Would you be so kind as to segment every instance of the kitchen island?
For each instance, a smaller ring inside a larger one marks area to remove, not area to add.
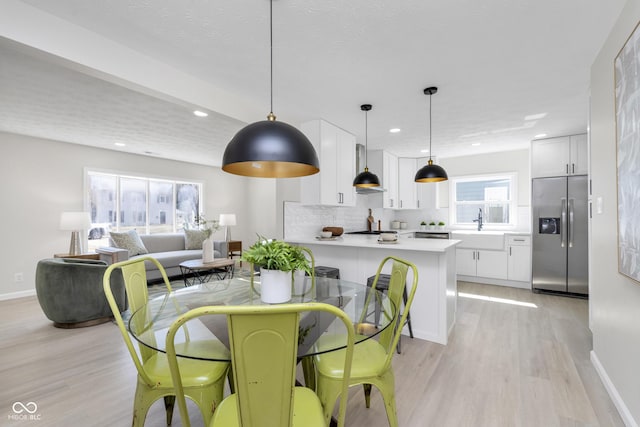
[[[417,239],[401,236],[396,243],[379,243],[376,235],[344,235],[330,240],[311,238],[290,238],[284,239],[290,243],[307,247],[313,251],[316,265],[340,268],[340,278],[365,284],[368,277],[374,276],[379,265],[384,257],[392,255],[414,263],[418,270],[418,286],[411,310],[412,329],[415,337],[446,345],[449,334],[455,323],[457,303],[456,266],[456,246],[460,240],[430,239]],[[406,281],[410,285],[413,278],[409,276]],[[404,334],[408,334],[405,327]]]

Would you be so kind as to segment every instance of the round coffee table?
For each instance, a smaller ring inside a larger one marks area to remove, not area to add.
[[[233,259],[225,258],[221,258],[205,264],[201,259],[190,260],[182,262],[179,266],[184,280],[185,286],[190,286],[197,283],[201,284],[209,281],[214,276],[219,280],[233,277],[235,262]]]

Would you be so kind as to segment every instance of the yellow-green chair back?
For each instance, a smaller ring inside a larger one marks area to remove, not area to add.
[[[118,327],[138,373],[137,385],[134,399],[133,426],[143,426],[150,406],[160,398],[164,398],[167,425],[171,425],[175,395],[173,384],[168,366],[166,355],[143,345],[138,345],[139,357],[120,313],[111,289],[110,278],[114,270],[120,270],[124,279],[130,313],[134,313],[148,302],[148,295],[145,262],[154,263],[160,271],[168,292],[172,290],[164,268],[157,260],[151,257],[142,257],[110,265],[105,272],[103,278],[103,288]],[[182,358],[181,364],[188,386],[185,393],[199,405],[205,424],[211,419],[215,406],[222,401],[225,380],[229,364],[220,362],[209,362]],[[148,319],[136,316],[134,321],[141,322],[137,329],[142,331]]]
[[[398,426],[395,398],[395,381],[391,363],[395,353],[395,349],[400,338],[402,327],[405,323],[416,292],[418,280],[418,271],[414,264],[396,257],[389,256],[382,261],[378,269],[371,290],[375,289],[380,273],[388,262],[392,263],[390,280],[387,294],[395,309],[394,318],[389,327],[379,334],[379,340],[370,339],[361,342],[354,348],[353,364],[348,383],[352,386],[362,384],[364,389],[366,407],[370,407],[370,395],[373,384],[380,392],[384,400],[389,426],[394,427]],[[314,356],[313,363],[316,370],[316,390],[323,404],[325,412],[325,418],[328,422],[331,416],[336,399],[341,395],[345,396],[341,389],[342,381],[345,376],[341,370],[342,359],[344,355],[337,351]],[[409,269],[412,271],[413,279],[404,310],[400,313],[403,293]],[[376,293],[372,291],[369,296],[373,298]],[[390,316],[386,310],[383,315]]]
[[[173,341],[177,330],[190,320],[203,316],[226,315],[229,333],[235,388],[235,393],[229,396],[218,406],[209,427],[326,427],[322,404],[314,392],[310,388],[295,386],[299,324],[300,317],[306,311],[325,311],[331,313],[344,324],[348,338],[347,348],[342,351],[343,356],[341,367],[348,377],[351,367],[355,331],[350,319],[343,311],[331,305],[319,303],[300,303],[263,306],[214,306],[197,308],[186,313],[169,328],[166,345],[169,364],[176,388],[177,401],[183,424],[189,426],[189,418],[181,387],[181,369],[176,363]],[[346,399],[341,399],[338,426],[344,426],[346,411]],[[346,396],[349,384],[344,380],[339,390]]]

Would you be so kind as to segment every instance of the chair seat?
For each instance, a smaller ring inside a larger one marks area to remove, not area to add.
[[[352,367],[350,379],[366,378],[378,375],[382,372],[387,358],[387,353],[381,344],[372,338],[355,345],[354,349]],[[338,350],[316,355],[314,361],[319,374],[324,376],[338,379],[342,378],[345,354],[344,350]]]
[[[178,362],[181,371],[184,387],[203,386],[207,384],[211,384],[225,377],[228,367],[228,363],[224,362],[216,362],[185,358],[178,358]],[[147,360],[144,364],[145,371],[153,382],[161,387],[172,387],[173,385],[166,354],[162,353],[156,353]]]
[[[293,410],[293,427],[326,427],[323,420],[323,407],[317,395],[311,390],[305,387],[295,387],[294,391]],[[232,394],[223,400],[218,407],[215,412],[209,427],[235,427],[241,425],[238,418],[239,411],[237,409],[237,398],[236,394]],[[267,421],[262,425],[269,425]]]

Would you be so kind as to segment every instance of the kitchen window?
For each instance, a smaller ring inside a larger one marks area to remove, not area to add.
[[[515,193],[516,185],[516,173],[508,173],[510,174],[470,176],[450,178],[450,203],[450,223],[454,226],[460,226],[469,228],[476,227],[480,208],[482,212],[482,222],[485,227],[503,228],[516,225],[517,202]]]

